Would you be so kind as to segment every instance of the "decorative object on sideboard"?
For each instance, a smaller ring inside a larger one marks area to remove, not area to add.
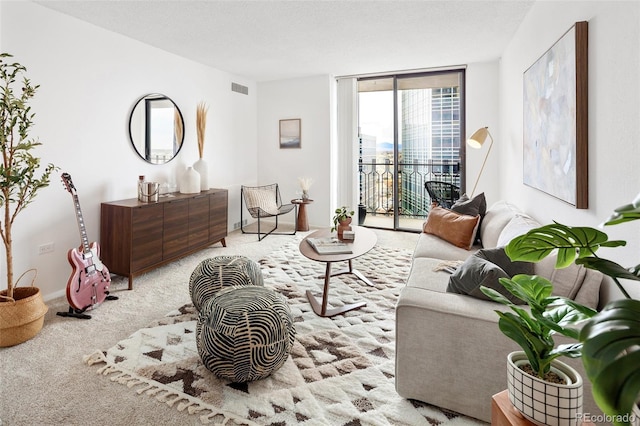
[[[309,190],[314,181],[313,178],[305,177],[299,177],[298,180],[300,186],[302,191],[301,199],[305,201],[310,199],[309,194]]]
[[[157,182],[150,182],[146,181],[144,175],[140,175],[138,182],[138,200],[146,203],[157,202],[160,192],[160,184]]]
[[[508,355],[508,376],[507,389],[511,403],[529,420],[539,425],[575,424],[582,412],[583,398],[582,379],[576,370],[556,359],[561,356],[573,358],[580,357],[582,346],[580,342],[556,346],[552,336],[556,333],[578,340],[580,331],[574,328],[578,323],[592,317],[597,311],[581,305],[568,298],[552,295],[554,285],[544,277],[519,274],[509,279],[500,277],[499,281],[509,292],[529,306],[530,312],[515,304],[497,291],[481,285],[481,291],[492,300],[510,307],[515,313],[496,311],[499,317],[499,329],[523,349],[519,352],[514,352]],[[522,359],[528,362],[520,367],[515,361]],[[559,372],[565,373],[566,377],[562,376]]]
[[[494,141],[487,127],[484,127],[479,129],[467,140],[467,144],[471,147],[477,149],[481,149],[484,144],[488,135],[490,139],[490,144],[486,154],[480,170],[477,177],[473,188],[471,194],[471,199],[475,192],[476,188],[485,166],[491,150]]]
[[[577,22],[523,74],[523,161],[525,166],[523,172],[523,183],[573,205],[578,209],[588,209],[588,135],[589,119],[588,96],[588,21]]]
[[[201,183],[200,175],[193,167],[189,166],[183,173],[181,177],[180,184],[180,193],[185,194],[192,194],[202,192],[200,187]]]
[[[6,259],[6,290],[0,291],[0,347],[12,346],[33,338],[42,328],[48,307],[44,304],[39,288],[33,286],[35,280],[34,276],[30,287],[17,288],[20,281],[26,272],[14,281],[13,246],[12,231],[17,215],[33,201],[40,190],[49,185],[51,173],[58,169],[50,162],[38,176],[41,159],[34,156],[32,151],[42,143],[28,135],[33,123],[34,114],[29,103],[39,87],[31,83],[24,75],[27,68],[16,62],[11,62],[12,54],[0,53],[0,95],[3,99],[0,105],[0,147],[2,154],[4,167],[0,173],[0,205],[5,219],[1,221],[0,235],[4,243]]]
[[[200,102],[197,107],[196,121],[197,139],[198,145],[199,159],[194,163],[193,167],[200,175],[200,187],[201,191],[209,190],[209,179],[208,164],[203,158],[206,124],[206,117],[208,110],[208,108],[204,102]]]
[[[182,147],[184,138],[184,122],[181,112],[176,104],[168,96],[158,93],[144,95],[138,99],[132,109],[129,120],[129,134],[132,145],[138,155],[144,160],[152,164],[164,164],[172,160],[178,153]]]
[[[336,209],[335,214],[332,220],[333,222],[333,226],[331,229],[332,232],[337,231],[338,238],[342,238],[343,232],[346,230],[351,230],[351,227],[350,227],[354,213],[354,211],[345,206]]]

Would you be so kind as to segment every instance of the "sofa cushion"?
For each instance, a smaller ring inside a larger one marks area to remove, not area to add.
[[[445,294],[450,274],[442,270],[438,270],[443,262],[442,260],[431,258],[415,258],[412,262],[409,276],[407,280],[406,286],[417,288],[423,290],[428,290]]]
[[[451,275],[447,289],[448,292],[464,294],[481,299],[490,300],[480,289],[481,286],[489,287],[497,291],[516,304],[523,304],[525,303],[513,295],[500,284],[499,278],[510,278],[518,274],[532,274],[534,270],[533,264],[528,262],[512,262],[506,254],[503,248],[495,248],[493,249],[484,249],[480,250],[470,257]]]
[[[508,222],[499,235],[497,242],[497,247],[504,247],[515,237],[525,234],[530,230],[541,226],[541,224],[526,214],[520,213],[516,213],[514,217]]]
[[[423,227],[423,232],[435,235],[454,245],[468,250],[472,248],[480,218],[480,215],[472,216],[462,214],[440,207],[434,207],[431,210]]]
[[[517,207],[504,201],[498,201],[490,207],[485,215],[481,229],[481,240],[484,248],[491,248],[496,247],[500,235],[505,227],[517,213],[522,213]]]
[[[413,254],[413,258],[432,258],[447,261],[457,260],[462,261],[466,259],[471,253],[476,251],[482,247],[478,245],[475,245],[469,250],[455,246],[440,238],[435,235],[429,234],[422,232],[419,236]]]
[[[545,277],[551,281],[553,285],[553,295],[565,297],[572,299],[584,305],[595,309],[598,307],[600,286],[603,279],[603,274],[598,271],[588,269],[581,265],[572,264],[565,268],[559,269],[555,269],[556,255],[550,255],[536,263],[534,266],[534,274]]]

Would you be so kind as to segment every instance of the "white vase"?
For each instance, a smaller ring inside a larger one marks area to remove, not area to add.
[[[205,191],[209,189],[208,176],[208,165],[206,161],[201,158],[194,163],[193,167],[200,175],[200,187],[201,191]]]
[[[507,369],[508,375],[507,386],[509,399],[513,406],[529,420],[538,425],[563,426],[575,425],[583,407],[583,383],[582,378],[577,371],[568,365],[556,359],[551,363],[551,369],[568,379],[568,384],[561,384],[551,383],[525,373],[518,365],[529,362],[524,351],[516,351],[509,354],[507,360]]]
[[[180,193],[185,194],[191,194],[200,192],[200,175],[194,168],[190,166],[186,170],[181,177],[180,186]]]

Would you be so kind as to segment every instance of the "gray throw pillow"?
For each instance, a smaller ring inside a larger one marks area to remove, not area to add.
[[[484,193],[480,193],[471,199],[464,193],[452,206],[450,210],[463,214],[473,216],[479,215],[480,218],[476,235],[476,241],[480,243],[480,231],[482,224],[482,220],[486,213],[487,207],[486,199]]]
[[[524,304],[524,302],[514,296],[500,284],[499,278],[510,278],[518,274],[534,274],[534,265],[529,262],[512,262],[504,251],[503,247],[491,249],[483,249],[468,257],[462,265],[450,276],[448,285],[446,291],[456,293],[468,295],[479,299],[490,300],[480,289],[481,286],[492,288],[500,293],[515,304]]]
[[[465,194],[462,195],[460,199],[455,202],[450,209],[459,213],[473,216],[480,215],[482,218],[486,213],[487,206],[486,199],[484,193],[482,193],[477,195],[471,199]]]

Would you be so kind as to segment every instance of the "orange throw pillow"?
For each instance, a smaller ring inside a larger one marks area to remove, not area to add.
[[[480,218],[480,215],[473,216],[461,214],[441,207],[436,207],[431,210],[423,227],[423,232],[435,235],[444,240],[458,247],[469,250],[473,244]]]

